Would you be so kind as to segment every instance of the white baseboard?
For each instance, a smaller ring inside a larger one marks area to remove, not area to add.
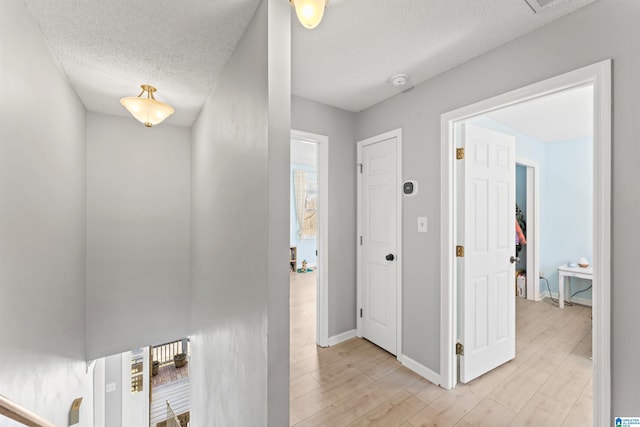
[[[348,331],[328,338],[328,346],[333,346],[341,343],[348,340],[356,337],[356,329],[355,329]]]
[[[583,305],[586,306],[592,306],[592,300],[590,299],[575,296],[571,298],[571,301],[577,304]],[[545,291],[539,294],[541,299],[546,298],[550,296],[549,291],[545,290]],[[559,296],[557,292],[552,292],[551,295],[556,301],[559,297]],[[567,299],[567,295],[565,293],[565,300]]]
[[[402,365],[426,379],[436,385],[441,385],[441,376],[423,365],[408,357],[409,356],[401,355],[401,361]]]

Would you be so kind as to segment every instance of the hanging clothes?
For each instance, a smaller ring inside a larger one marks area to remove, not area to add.
[[[526,223],[524,217],[524,215],[519,207],[516,203],[515,213],[516,221],[516,255],[517,257],[525,244],[526,246]]]
[[[516,231],[517,243],[521,245],[526,245],[526,238],[520,225],[517,220],[515,221]]]

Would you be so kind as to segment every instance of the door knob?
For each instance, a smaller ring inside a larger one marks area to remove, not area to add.
[[[385,255],[387,256],[385,257],[387,261],[393,261],[394,259],[394,255],[392,254],[387,254],[389,255]]]
[[[511,256],[510,261],[511,264],[520,262],[520,258],[519,257]]]

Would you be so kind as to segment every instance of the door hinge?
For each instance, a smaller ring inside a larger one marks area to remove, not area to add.
[[[357,166],[359,167],[359,171],[362,175],[363,171],[363,164],[361,163],[357,163]]]
[[[464,159],[464,148],[457,148],[456,151],[456,158],[457,160],[461,160]]]
[[[456,348],[455,346],[456,354],[456,355],[463,356],[464,356],[464,348],[463,344],[459,343],[456,343]]]
[[[316,256],[318,256],[318,250],[316,250],[315,253]]]
[[[360,244],[362,247],[363,243],[363,236],[360,236]]]
[[[464,257],[464,248],[465,247],[457,245],[459,246],[456,246],[456,257]]]
[[[363,310],[361,307],[360,312],[360,318],[364,317],[363,316]]]

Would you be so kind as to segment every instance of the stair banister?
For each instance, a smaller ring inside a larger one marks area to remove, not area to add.
[[[33,427],[56,427],[55,425],[49,422],[30,411],[20,406],[14,402],[1,395],[0,396],[0,414],[5,416],[26,426]]]

